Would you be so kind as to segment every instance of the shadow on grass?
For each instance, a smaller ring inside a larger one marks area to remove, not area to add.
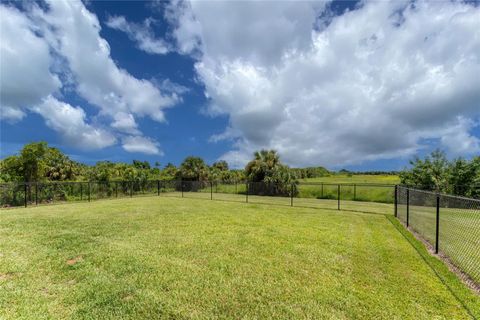
[[[395,217],[386,215],[386,217],[393,225],[411,245],[430,268],[433,272],[463,307],[473,319],[480,319],[480,295],[476,294],[473,289],[468,288],[458,277],[456,274],[449,270],[446,264],[436,257],[430,254],[422,242],[416,239],[413,234],[408,231]]]

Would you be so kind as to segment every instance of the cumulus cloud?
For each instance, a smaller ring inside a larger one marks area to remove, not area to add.
[[[87,150],[92,150],[104,148],[115,144],[116,138],[106,130],[96,127],[86,123],[86,115],[83,109],[79,107],[74,107],[69,104],[62,102],[49,95],[42,103],[30,108],[35,112],[39,114],[44,118],[47,125],[61,135],[67,144],[77,148]]]
[[[1,119],[15,122],[23,118],[28,110],[41,114],[49,127],[58,132],[65,140],[80,148],[89,149],[101,148],[115,143],[116,137],[125,134],[140,136],[141,132],[136,122],[136,118],[147,117],[159,122],[165,121],[164,109],[172,107],[180,101],[185,89],[166,79],[161,84],[148,80],[136,78],[122,68],[111,58],[109,43],[99,35],[101,28],[96,15],[89,11],[81,1],[67,1],[48,0],[44,7],[31,2],[20,11],[12,6],[5,4],[0,5],[1,15],[0,67]],[[130,24],[118,17],[110,21],[112,26],[125,31],[142,43],[141,47],[150,51],[160,52],[159,42],[150,37],[150,19],[142,25]],[[101,129],[87,124],[84,110],[60,101],[51,96],[60,97],[64,92],[74,92],[99,109],[96,119],[110,121],[110,129]]]
[[[58,1],[50,0],[49,5],[49,11],[38,13],[38,18],[46,23],[49,28],[44,28],[44,33],[52,33],[50,37],[57,40],[53,44],[56,49],[67,61],[77,84],[76,89],[78,93],[92,104],[98,106],[102,114],[112,116],[119,112],[131,113],[141,117],[148,116],[154,120],[161,122],[165,120],[163,110],[174,105],[180,100],[176,93],[163,93],[150,81],[133,77],[125,70],[118,67],[110,56],[110,48],[106,40],[100,37],[100,25],[96,15],[88,11],[80,1]]]
[[[358,163],[369,160],[407,156],[419,149],[426,138],[436,140],[452,150],[452,145],[463,146],[455,151],[467,155],[477,150],[478,137],[471,136],[468,122],[480,116],[480,83],[476,80],[480,71],[480,7],[460,2],[423,2],[376,1],[365,3],[356,9],[335,17],[319,18],[321,9],[305,1],[293,8],[291,3],[223,2],[194,2],[189,5],[182,4],[178,14],[172,18],[177,22],[177,33],[188,33],[188,26],[194,24],[202,26],[187,36],[176,37],[179,45],[191,38],[200,37],[196,48],[202,52],[195,66],[198,78],[205,84],[205,94],[210,100],[209,112],[214,115],[227,114],[231,123],[226,131],[215,136],[210,140],[231,139],[235,148],[221,157],[231,161],[249,158],[253,150],[266,147],[277,149],[285,160],[292,165],[341,165]],[[464,142],[459,145],[445,136],[446,132],[457,132],[456,138]],[[458,122],[459,117],[471,120]]]
[[[106,25],[111,28],[126,33],[130,40],[134,41],[139,49],[151,54],[165,54],[170,51],[168,43],[162,39],[156,38],[151,26],[153,19],[147,19],[141,24],[127,21],[124,16],[112,16],[106,21]]]
[[[155,155],[163,155],[163,153],[159,147],[159,143],[147,137],[141,136],[127,136],[122,139],[122,148],[128,152],[137,153],[141,153]]]
[[[479,124],[471,120],[460,117],[456,119],[456,125],[453,125],[447,129],[447,131],[442,135],[441,140],[442,144],[447,147],[450,152],[455,155],[474,154],[480,153],[480,139],[477,137],[469,133],[469,131]]]
[[[114,128],[119,130],[123,132],[134,134],[139,134],[138,126],[133,115],[129,113],[119,112],[114,115],[114,122],[110,125]]]
[[[11,121],[21,120],[25,115],[25,109],[30,106],[39,103],[47,96],[61,87],[60,79],[50,71],[52,62],[47,43],[35,34],[29,19],[16,9],[1,5],[0,10],[0,79],[0,118]]]

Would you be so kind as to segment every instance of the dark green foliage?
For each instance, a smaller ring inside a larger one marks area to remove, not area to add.
[[[46,142],[34,142],[24,146],[19,155],[10,156],[4,159],[0,162],[0,181],[7,182],[15,181],[16,182],[34,182],[47,180],[54,181],[62,181],[73,180],[82,173],[84,166],[70,159],[59,150],[48,146]]]
[[[208,167],[202,158],[198,157],[190,156],[183,161],[178,170],[176,174],[176,180],[183,181],[198,181],[199,183],[195,184],[191,183],[183,184],[178,184],[177,189],[183,188],[184,191],[196,191],[196,189],[204,187],[208,183],[209,171]]]
[[[212,166],[214,168],[219,170],[220,171],[228,171],[229,169],[228,163],[224,160],[219,160],[221,161],[214,162]]]
[[[161,174],[161,179],[166,180],[171,180],[175,179],[178,170],[176,166],[174,164],[170,163],[168,163],[162,171]]]
[[[293,185],[293,191],[296,195],[296,189],[294,185],[295,181],[288,166],[281,164],[278,153],[274,150],[262,150],[254,153],[254,159],[247,164],[245,168],[245,175],[248,181],[251,182],[249,192],[261,195],[290,195]]]
[[[206,164],[203,159],[199,157],[189,156],[184,160],[180,166],[176,176],[178,180],[189,181],[203,181],[208,180],[208,168]]]
[[[143,169],[149,170],[151,167],[149,162],[147,161],[145,161],[133,160],[133,166],[138,169],[142,170]]]
[[[322,167],[309,167],[305,168],[292,168],[290,169],[293,176],[297,179],[317,178],[322,177],[328,176],[331,174],[330,173],[326,168]]]
[[[474,157],[471,161],[461,158],[457,158],[452,161],[448,161],[444,153],[439,150],[435,150],[428,156],[423,159],[416,157],[410,161],[411,168],[403,171],[400,174],[401,183],[408,185],[415,186],[422,189],[431,190],[459,195],[474,197],[480,196],[480,157]]]

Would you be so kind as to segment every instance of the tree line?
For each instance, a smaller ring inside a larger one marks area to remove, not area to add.
[[[322,167],[298,168],[291,168],[281,163],[278,153],[273,150],[262,150],[254,153],[253,158],[244,169],[231,169],[226,161],[221,160],[209,165],[200,157],[188,156],[178,167],[171,163],[167,163],[163,168],[158,161],[152,166],[148,161],[134,160],[130,163],[104,161],[100,161],[93,165],[84,164],[73,160],[58,149],[50,146],[45,142],[34,142],[25,145],[19,153],[0,160],[0,182],[19,182],[80,181],[108,182],[113,181],[129,181],[140,182],[150,180],[201,181],[199,182],[214,181],[231,182],[235,181],[266,182],[273,184],[290,184],[298,179],[319,177],[331,174],[328,170]]]
[[[421,189],[471,197],[480,197],[480,156],[476,156],[471,159],[457,158],[452,160],[448,160],[444,152],[440,150],[435,150],[429,155],[423,158],[417,157],[413,158],[410,162],[411,167],[400,172],[399,176],[402,184],[414,186]]]

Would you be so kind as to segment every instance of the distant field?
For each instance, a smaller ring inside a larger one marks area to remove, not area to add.
[[[370,214],[331,210],[166,197],[160,196],[121,199],[7,210],[0,211],[0,319],[156,319],[160,318],[181,319],[243,318],[276,319],[294,318],[329,319],[468,319],[480,316],[480,298],[467,289],[439,260],[428,255],[422,245],[408,234],[393,217],[382,214],[381,204],[377,214]]]
[[[299,181],[303,183],[347,184],[352,184],[351,186],[342,186],[340,195],[341,199],[363,201],[367,201],[387,203],[393,203],[394,199],[394,191],[393,186],[366,186],[361,184],[379,184],[392,185],[397,184],[401,181],[398,176],[392,175],[332,175],[327,177],[304,179]],[[330,199],[336,199],[338,194],[337,186],[333,185],[318,186],[316,185],[304,185],[300,184],[299,189],[299,197],[309,198]],[[353,184],[360,184],[354,187]]]
[[[352,176],[344,175],[337,174],[326,177],[312,178],[299,180],[305,182],[313,182],[336,183],[370,183],[391,184],[397,184],[400,182],[400,178],[395,175],[350,175]]]
[[[354,175],[350,176],[344,175],[334,175],[327,177],[304,179],[299,180],[300,184],[297,185],[297,191],[296,198],[306,198],[299,201],[302,202],[311,202],[310,198],[319,199],[328,199],[335,200],[338,196],[338,186],[332,184],[352,184],[341,186],[340,197],[342,200],[353,201],[371,202],[388,203],[392,204],[394,201],[394,185],[400,182],[399,177],[390,175]],[[218,183],[213,188],[213,193],[244,194],[246,189],[245,183],[231,184],[226,184]],[[208,186],[197,191],[210,193],[210,187]],[[325,185],[319,185],[323,182]],[[354,186],[353,184],[359,184]]]

